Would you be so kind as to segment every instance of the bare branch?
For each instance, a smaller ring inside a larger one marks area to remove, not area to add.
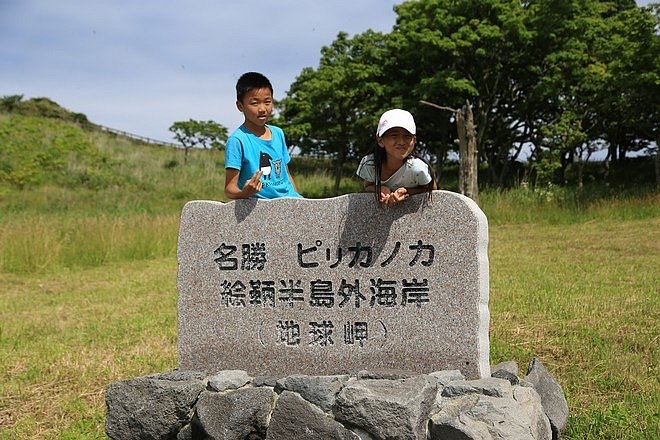
[[[426,105],[442,110],[449,111],[453,113],[460,111],[449,107],[441,106],[427,101],[421,100],[419,102],[422,104]]]

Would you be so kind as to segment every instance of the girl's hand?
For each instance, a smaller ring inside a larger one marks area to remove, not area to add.
[[[381,204],[388,204],[388,201],[391,194],[391,192],[389,188],[384,186],[381,186],[380,195],[379,199]]]
[[[261,190],[263,185],[260,178],[261,178],[262,172],[261,170],[257,170],[251,178],[244,184],[243,191],[246,197],[249,197],[255,194]]]
[[[409,197],[409,195],[407,189],[403,187],[401,187],[390,193],[388,198],[386,202],[386,204],[391,205],[393,205],[402,201]]]

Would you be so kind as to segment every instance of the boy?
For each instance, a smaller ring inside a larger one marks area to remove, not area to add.
[[[294,180],[288,169],[290,159],[283,131],[275,126],[266,124],[273,111],[273,89],[271,83],[264,75],[254,72],[247,72],[238,79],[236,86],[237,97],[236,106],[244,116],[244,123],[230,135],[227,141],[225,167],[226,171],[225,194],[229,199],[259,198],[270,199],[282,197],[302,197],[297,191]]]

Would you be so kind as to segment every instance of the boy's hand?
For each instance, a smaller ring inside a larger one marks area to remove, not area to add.
[[[255,194],[261,190],[263,185],[261,181],[262,171],[258,169],[251,178],[244,184],[243,191],[248,198]]]

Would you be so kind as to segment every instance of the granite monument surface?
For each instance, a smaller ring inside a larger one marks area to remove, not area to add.
[[[253,375],[284,376],[294,374],[322,375],[352,373],[364,369],[396,369],[422,373],[458,368],[466,378],[489,377],[488,232],[486,216],[472,200],[457,193],[435,190],[430,200],[424,195],[416,195],[393,207],[381,207],[371,194],[352,194],[326,199],[239,200],[231,202],[191,201],[182,210],[178,247],[178,275],[179,369],[212,373],[222,370],[244,370]]]

